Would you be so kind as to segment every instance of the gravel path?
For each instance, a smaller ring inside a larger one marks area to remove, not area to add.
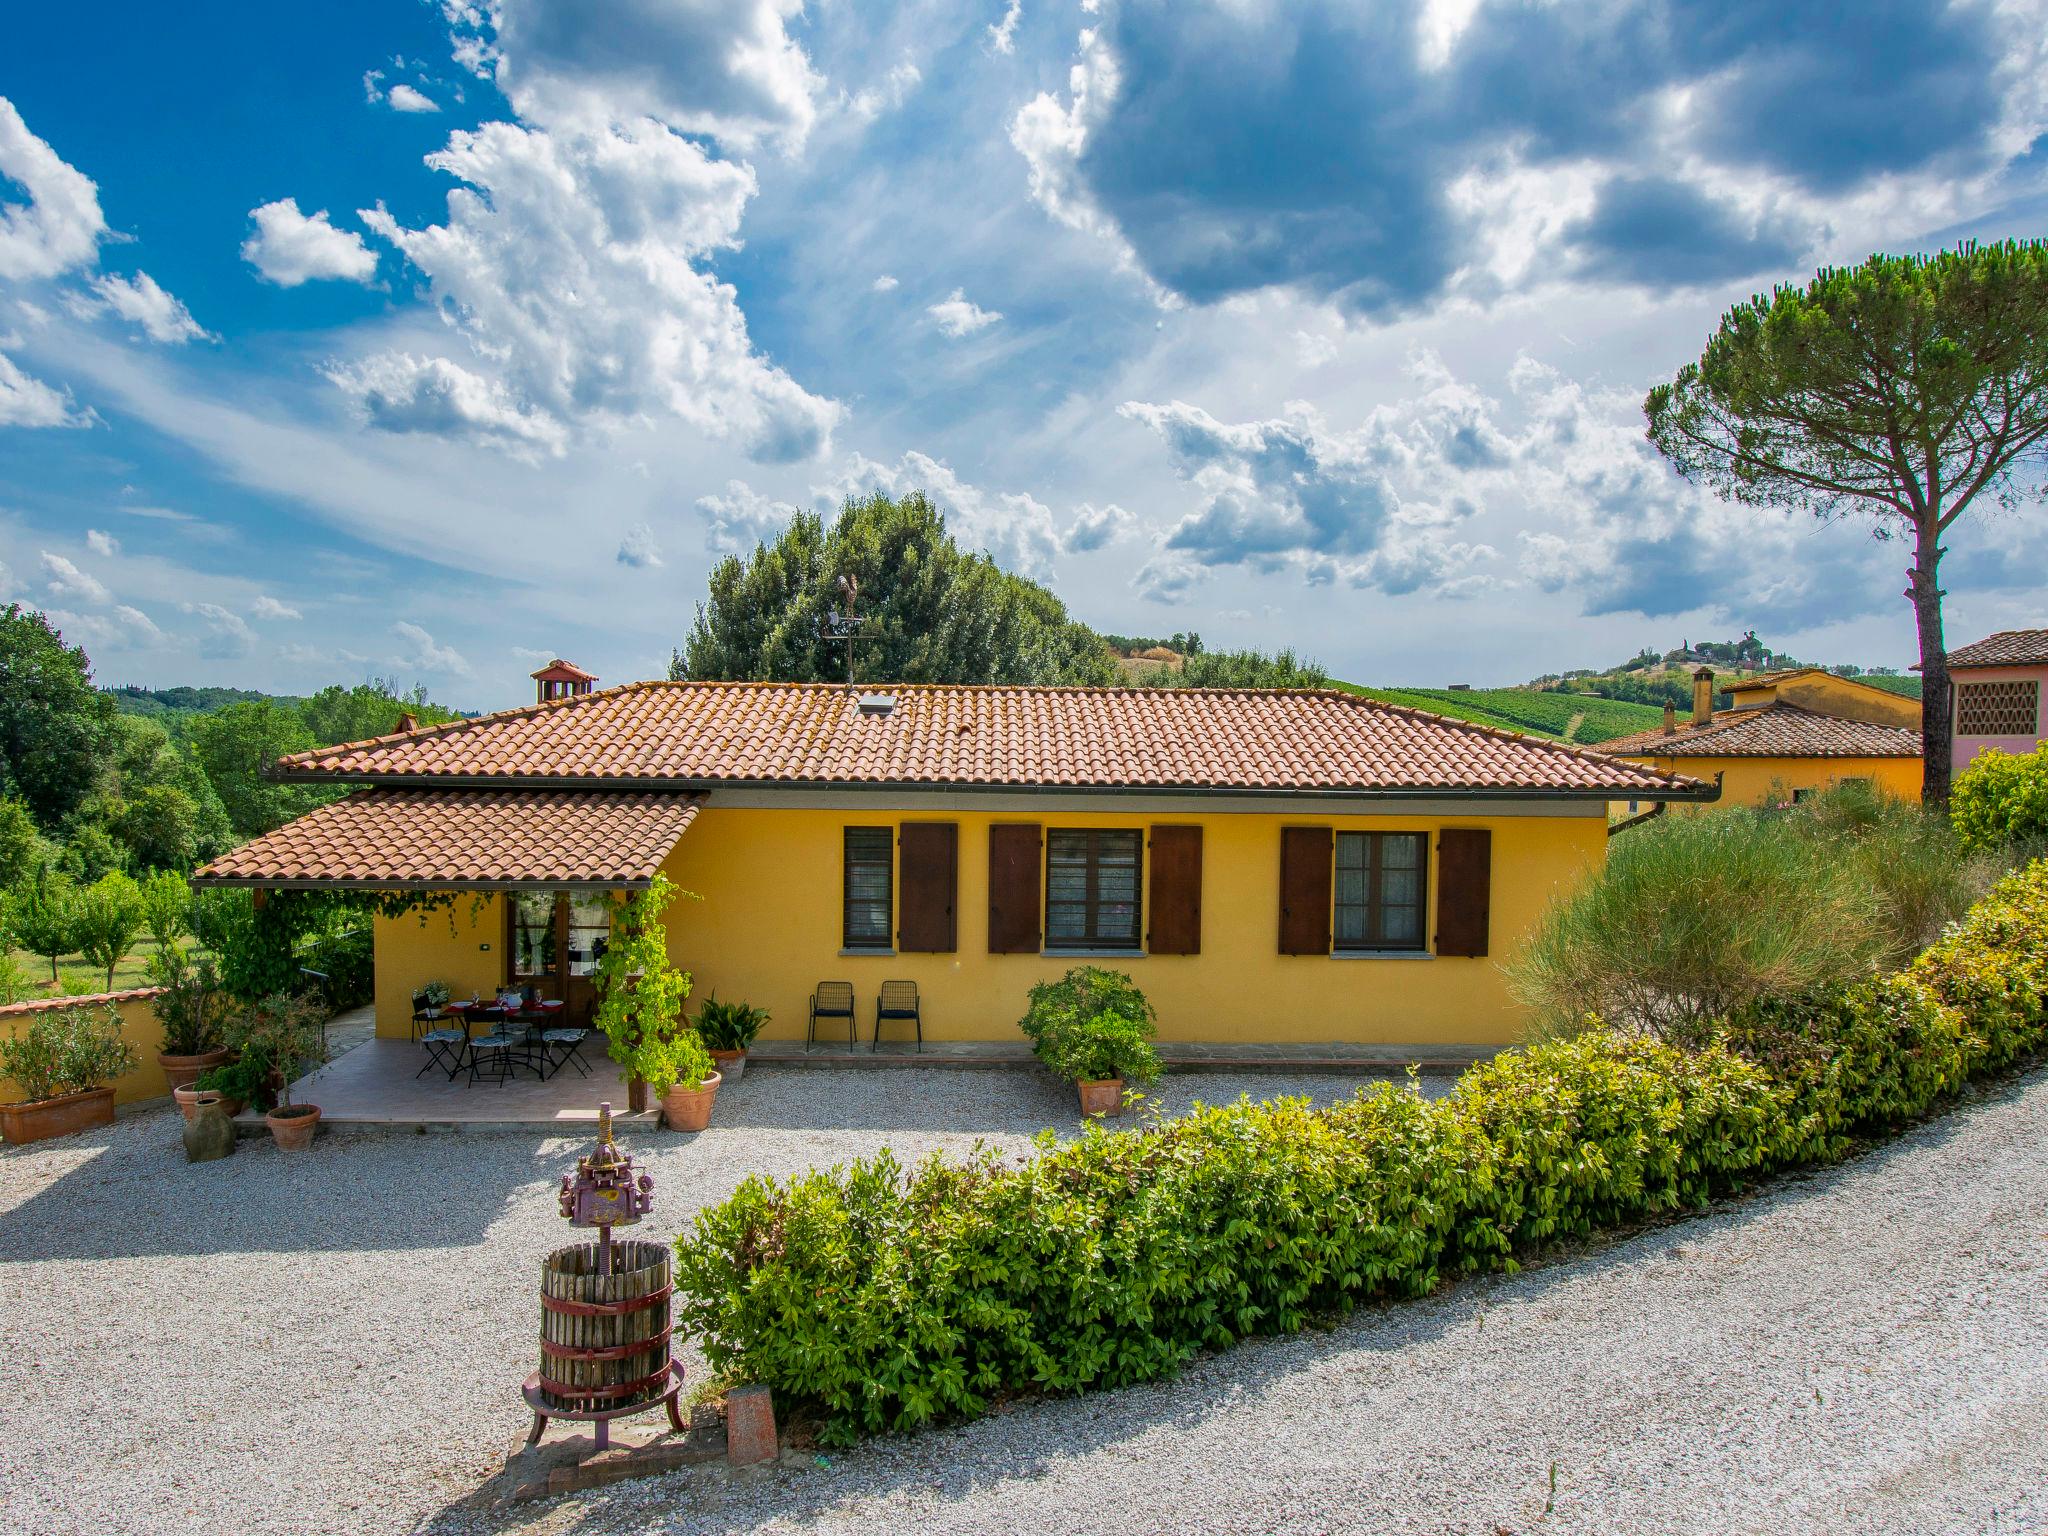
[[[1244,1345],[1173,1382],[1101,1397],[1033,1404],[971,1426],[878,1442],[826,1462],[716,1480],[655,1480],[543,1507],[497,1530],[582,1536],[641,1531],[1014,1532],[1249,1531],[1580,1532],[2039,1532],[2048,1524],[2048,1074],[2040,1072],[1852,1165],[1565,1263],[1357,1317],[1330,1334]],[[581,1145],[504,1136],[331,1138],[298,1160],[252,1142],[226,1164],[183,1165],[171,1112],[155,1110],[78,1141],[0,1153],[0,1530],[29,1532],[397,1530],[423,1522],[455,1534],[490,1528],[447,1507],[489,1473],[524,1421],[515,1386],[529,1366],[534,1261],[563,1238],[551,1189]],[[843,1160],[887,1141],[907,1157],[986,1139],[1019,1149],[1040,1124],[1073,1124],[1069,1089],[1018,1074],[759,1072],[721,1095],[717,1130],[651,1141],[661,1233],[753,1171]],[[1170,1079],[1168,1098],[1350,1092],[1354,1079]]]

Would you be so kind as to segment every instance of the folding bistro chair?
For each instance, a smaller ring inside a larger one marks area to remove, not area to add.
[[[471,1022],[484,1021],[490,1025],[488,1033],[470,1038],[468,1050],[471,1082],[476,1084],[488,1069],[493,1079],[501,1084],[511,1078],[515,1064],[515,1054],[521,1043],[521,1037],[513,1032],[508,1022],[505,1009],[496,1005],[487,1005],[471,1010]]]
[[[914,981],[897,980],[883,982],[878,999],[873,1039],[870,1051],[878,1049],[880,1032],[884,1021],[912,1020],[916,1027],[917,1051],[921,1053],[922,1047],[921,1009],[917,985]]]
[[[464,1054],[468,1041],[466,1020],[455,1026],[446,1023],[440,1011],[429,1007],[425,993],[415,993],[413,999],[413,1032],[415,1040],[426,1048],[428,1059],[416,1074],[416,1078],[437,1067],[443,1069],[451,1082],[465,1066]]]
[[[851,983],[842,981],[825,981],[818,984],[810,999],[809,1024],[806,1049],[807,1053],[815,1043],[819,1019],[845,1019],[848,1031],[848,1045],[853,1046],[857,1041],[857,1026],[855,1022],[855,993]]]

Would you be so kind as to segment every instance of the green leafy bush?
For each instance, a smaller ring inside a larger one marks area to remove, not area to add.
[[[1950,816],[1964,845],[1974,850],[1995,851],[2014,844],[2048,844],[2048,743],[2028,753],[2016,755],[1990,750],[1980,753],[1954,781],[1950,805]]]
[[[236,1060],[208,1069],[199,1075],[193,1086],[202,1089],[215,1090],[243,1104],[267,1111],[274,1105],[276,1096],[272,1087],[273,1065],[259,1050],[246,1049]]]
[[[771,1386],[793,1408],[821,1414],[830,1441],[982,1413],[1002,1394],[1108,1388],[1171,1374],[1193,1355],[1255,1334],[1289,1332],[1367,1299],[1421,1296],[1455,1273],[1511,1268],[1533,1246],[1695,1205],[1786,1167],[1840,1157],[1858,1137],[1887,1131],[1938,1106],[1966,1081],[2048,1047],[2048,864],[2037,864],[2002,884],[1900,974],[1854,980],[1804,1000],[1757,1003],[1697,1050],[1599,1028],[1501,1055],[1436,1102],[1386,1084],[1321,1112],[1299,1099],[1204,1109],[1136,1131],[1087,1132],[1018,1166],[986,1150],[964,1164],[935,1157],[907,1171],[889,1154],[780,1182],[756,1175],[699,1217],[677,1244],[678,1324],[701,1337],[713,1368]]]
[[[135,1053],[121,1036],[121,1018],[111,1004],[97,1007],[76,1006],[36,1013],[14,1038],[0,1040],[0,1074],[15,1080],[30,1102],[105,1086],[136,1067]]]
[[[1040,1060],[1056,1075],[1081,1082],[1118,1078],[1139,1087],[1158,1078],[1161,1064],[1151,1042],[1155,1032],[1156,1012],[1128,974],[1095,967],[1073,967],[1060,980],[1037,984],[1030,990],[1028,1011],[1019,1024]]]
[[[714,992],[700,1006],[694,1024],[703,1044],[711,1051],[747,1051],[771,1017],[767,1009],[742,1002],[723,1003],[718,1000]]]
[[[163,1030],[163,1052],[174,1055],[199,1055],[225,1046],[225,1027],[233,1002],[223,986],[213,957],[174,941],[152,955],[148,968],[151,983],[161,989],[150,1004]]]
[[[631,1077],[646,1082],[657,1096],[681,1078],[692,1088],[701,1084],[687,1079],[699,1056],[706,1074],[711,1070],[708,1054],[683,1023],[683,1006],[691,992],[691,974],[672,965],[663,913],[683,891],[658,873],[649,888],[628,897],[610,899],[611,937],[593,975],[598,999],[594,1025],[606,1036],[608,1054]],[[687,1036],[688,1052],[679,1042]]]
[[[278,991],[245,1005],[226,1027],[228,1043],[244,1058],[271,1063],[280,1080],[276,1095],[278,1108],[291,1106],[290,1089],[294,1078],[326,1062],[325,1010],[317,999]]]

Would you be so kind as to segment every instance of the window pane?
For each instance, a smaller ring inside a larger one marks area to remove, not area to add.
[[[890,941],[893,906],[894,831],[887,827],[847,827],[844,833],[843,903],[843,946],[848,947],[887,947]]]
[[[610,914],[602,899],[594,896],[577,895],[568,899],[568,971],[571,976],[586,976],[594,974],[608,942]]]
[[[1418,900],[1419,872],[1413,869],[1387,869],[1382,872],[1381,898],[1382,904],[1412,904]]]
[[[1364,946],[1368,941],[1367,910],[1363,905],[1341,906],[1336,908],[1334,939],[1338,946]]]
[[[1387,869],[1415,870],[1420,865],[1420,838],[1413,834],[1389,834],[1382,838],[1382,866]]]
[[[1350,870],[1363,870],[1367,863],[1367,834],[1340,833],[1335,836],[1336,858],[1336,867],[1339,871]]]
[[[556,897],[553,891],[520,891],[513,895],[513,976],[524,978],[553,976],[557,968],[555,923]]]
[[[1383,913],[1382,941],[1390,945],[1415,945],[1420,942],[1421,932],[1420,908],[1416,906],[1387,907]]]

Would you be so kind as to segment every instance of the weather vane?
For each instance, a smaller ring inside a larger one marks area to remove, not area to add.
[[[844,613],[837,608],[830,609],[821,620],[820,633],[826,643],[843,643],[846,648],[847,675],[846,687],[849,694],[855,690],[855,644],[870,637],[860,632],[867,621],[855,611],[859,589],[858,578],[849,574],[838,577],[838,586],[844,598]]]

